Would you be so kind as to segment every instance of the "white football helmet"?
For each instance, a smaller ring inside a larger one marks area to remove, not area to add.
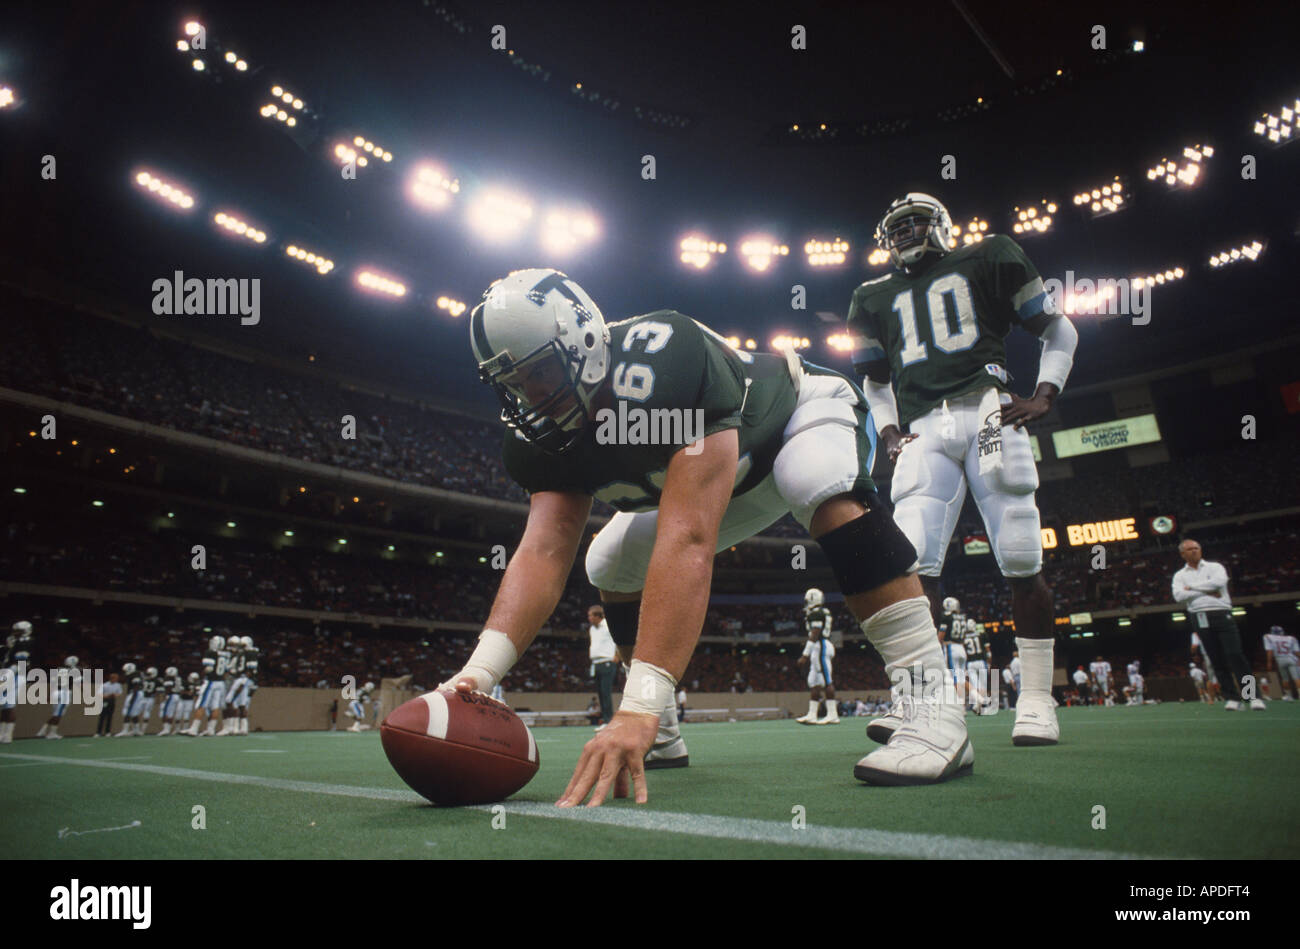
[[[138,670],[135,664],[131,662],[128,662],[123,665],[123,673],[127,675],[132,675]]]
[[[74,655],[70,655],[65,660],[64,665],[68,668],[76,668],[79,663],[78,657]]]
[[[979,625],[976,620],[972,618],[968,618],[966,621],[966,631],[969,633],[974,633],[979,631]]]
[[[165,676],[172,678],[176,677],[178,674],[178,669],[175,667],[167,667],[165,671]]]
[[[253,640],[251,636],[245,635],[241,637],[242,641],[242,648],[245,650],[249,650],[253,648]]]
[[[605,379],[610,360],[609,331],[597,306],[581,287],[558,271],[550,269],[517,270],[492,284],[470,316],[471,341],[481,381],[492,386],[502,403],[502,420],[526,439],[553,455],[577,445],[592,414],[593,398]]]
[[[31,636],[33,631],[32,624],[28,621],[18,621],[13,624],[12,628],[15,634],[20,638],[27,638]]]
[[[156,678],[158,675],[158,671],[156,667],[148,667],[145,671],[145,676],[151,678]]]
[[[196,672],[192,672],[187,675],[187,680],[192,683],[200,681],[200,675]]]
[[[214,652],[222,650],[225,646],[225,638],[219,635],[215,635],[210,638],[209,645],[209,650]]]
[[[231,650],[237,651],[242,650],[243,646],[242,637],[238,636],[230,636],[227,641],[227,647]]]
[[[373,692],[377,686],[372,682],[366,682],[363,686],[363,691],[368,694]]]
[[[896,268],[905,269],[918,264],[927,253],[934,251],[941,255],[948,253],[952,248],[952,221],[946,207],[931,195],[913,192],[893,201],[875,229],[875,240],[880,248],[888,252]]]
[[[949,615],[960,612],[961,608],[960,603],[957,598],[949,596],[942,601],[942,608],[945,615]]]
[[[814,588],[809,588],[805,594],[805,609],[808,610],[817,607],[824,605],[824,594],[820,589]]]

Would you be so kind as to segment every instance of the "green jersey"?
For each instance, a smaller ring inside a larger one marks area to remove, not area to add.
[[[676,311],[660,310],[609,325],[611,405],[596,409],[579,443],[561,455],[548,454],[511,430],[504,438],[503,457],[508,474],[526,491],[586,492],[621,511],[636,512],[657,509],[670,458],[682,447],[708,435],[728,429],[738,429],[740,459],[733,496],[749,490],[766,478],[783,443],[783,433],[796,404],[796,389],[783,356],[736,351],[711,329]]]
[[[818,630],[823,638],[830,638],[832,626],[832,618],[830,610],[823,606],[812,608],[806,611],[805,618],[806,631],[810,638],[814,629]]]
[[[915,274],[899,270],[864,283],[854,291],[848,315],[854,370],[880,383],[892,378],[897,398],[900,424],[904,426],[949,399],[990,386],[1008,390],[1004,337],[1018,324],[1037,334],[1052,316],[1045,309],[1046,297],[1040,276],[1018,245],[1006,235],[997,235],[939,257]]]

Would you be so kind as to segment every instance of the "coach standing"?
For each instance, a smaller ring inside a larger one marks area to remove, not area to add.
[[[599,698],[601,719],[602,724],[608,724],[613,716],[613,702],[612,698],[613,686],[617,670],[617,651],[606,621],[603,607],[596,605],[589,608],[588,613],[590,640],[589,657],[592,663],[591,672],[595,680]]]
[[[1231,613],[1227,571],[1220,563],[1203,560],[1200,543],[1186,538],[1180,545],[1179,551],[1186,565],[1175,573],[1172,583],[1173,597],[1194,617],[1196,629],[1211,664],[1223,674],[1221,684],[1227,699],[1225,707],[1228,711],[1241,709],[1241,688],[1244,677],[1249,674],[1249,667],[1243,654],[1239,632]],[[1262,710],[1267,707],[1257,696],[1250,700],[1251,708]]]
[[[111,725],[118,695],[122,695],[122,686],[116,673],[111,673],[108,682],[103,685],[101,694],[102,698],[102,705],[94,738],[111,736]]]

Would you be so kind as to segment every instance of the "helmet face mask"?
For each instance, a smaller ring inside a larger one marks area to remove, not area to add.
[[[910,193],[892,203],[877,227],[875,235],[878,246],[889,253],[895,267],[905,270],[918,264],[932,251],[942,256],[950,251],[952,224],[948,211],[941,202],[929,195],[921,193]]]
[[[548,452],[561,453],[572,447],[580,438],[589,418],[587,405],[582,396],[580,381],[586,358],[564,351],[558,340],[551,340],[517,362],[512,361],[507,351],[480,367],[480,379],[494,388],[502,404],[502,421]]]

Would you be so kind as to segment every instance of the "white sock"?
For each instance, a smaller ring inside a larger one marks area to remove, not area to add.
[[[656,745],[675,740],[680,737],[680,731],[678,723],[676,705],[671,702],[661,715],[658,732],[655,741]]]
[[[11,741],[14,727],[16,723],[12,722],[4,722],[0,724],[0,742],[7,742]]]
[[[915,674],[914,666],[920,665],[922,680],[915,683],[915,692],[904,679],[903,692],[919,698],[926,694],[925,673],[946,675],[946,666],[933,621],[928,600],[925,596],[918,596],[894,603],[880,610],[859,626],[884,660],[886,671],[891,683],[895,683],[900,675],[911,676]],[[928,686],[934,689],[941,682]]]
[[[38,732],[37,737],[44,737],[47,732],[51,726],[47,723],[43,724]]]
[[[807,718],[811,719],[815,719],[817,716],[819,703],[818,700],[814,700],[810,699],[809,704],[809,708]]]
[[[1022,677],[1022,696],[1050,696],[1054,662],[1054,639],[1032,639],[1017,637],[1015,641],[1020,654]]]

